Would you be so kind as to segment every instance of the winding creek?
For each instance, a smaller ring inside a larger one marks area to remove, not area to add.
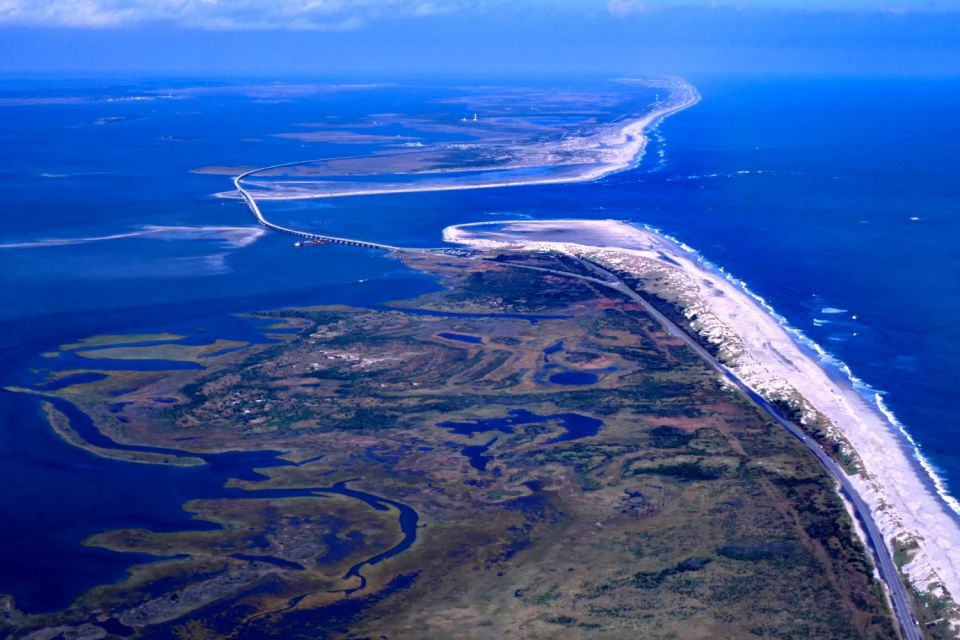
[[[66,418],[71,429],[89,446],[102,450],[198,458],[204,463],[193,467],[139,463],[105,458],[67,444],[49,430],[43,439],[58,440],[56,449],[73,455],[60,456],[69,471],[83,470],[95,458],[94,467],[111,467],[113,476],[127,478],[132,492],[122,491],[132,509],[123,509],[111,518],[107,513],[115,508],[114,491],[99,511],[98,529],[82,528],[67,533],[72,549],[63,549],[65,540],[49,547],[67,554],[64,564],[75,567],[79,579],[56,592],[18,593],[18,607],[29,612],[54,610],[65,606],[89,586],[90,571],[100,577],[97,582],[123,579],[126,567],[132,564],[156,561],[167,558],[143,554],[123,553],[82,546],[77,542],[97,533],[122,528],[144,528],[161,532],[216,530],[220,525],[190,517],[182,508],[187,501],[198,499],[279,499],[338,495],[358,501],[377,511],[395,512],[402,538],[393,546],[355,563],[343,575],[344,580],[358,579],[358,585],[342,591],[348,595],[364,590],[368,585],[362,570],[406,551],[416,540],[419,516],[413,508],[401,502],[351,487],[359,478],[337,482],[331,485],[291,489],[250,489],[227,486],[230,481],[262,482],[269,479],[259,470],[302,465],[283,459],[279,451],[265,450],[201,453],[180,449],[120,443],[101,432],[90,417],[69,401],[45,395],[41,401],[49,403]],[[292,570],[303,570],[303,566],[277,557],[242,553],[230,556],[240,560],[264,562]],[[4,400],[12,400],[19,405],[30,404],[35,411],[39,399],[3,391]],[[3,539],[19,537],[20,524],[8,523]],[[17,579],[14,571],[8,578]]]

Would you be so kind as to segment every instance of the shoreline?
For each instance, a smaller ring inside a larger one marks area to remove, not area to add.
[[[590,166],[582,171],[564,176],[540,178],[536,177],[501,180],[493,182],[480,182],[442,185],[428,184],[419,186],[397,185],[375,188],[336,192],[291,193],[273,192],[251,193],[257,200],[284,201],[320,199],[391,194],[451,191],[518,186],[533,186],[590,182],[637,166],[644,156],[649,139],[646,134],[648,130],[657,126],[668,117],[700,103],[701,97],[694,86],[679,78],[673,78],[670,86],[671,98],[667,103],[636,119],[604,126],[589,137],[592,144],[587,150],[599,150],[604,154],[612,154],[609,158],[605,155],[598,160],[584,162]],[[261,172],[311,163],[320,160],[306,160],[267,166],[245,172],[240,176],[240,180],[246,180]],[[491,173],[515,170],[528,170],[532,167],[540,166],[559,169],[576,165],[565,164],[553,165],[498,166],[488,169]],[[236,191],[215,193],[214,197],[226,199],[242,199]]]
[[[828,376],[834,371],[872,410],[879,412],[888,425],[901,439],[900,445],[902,450],[908,453],[915,470],[932,491],[947,505],[950,516],[960,524],[960,500],[950,494],[935,465],[924,456],[920,446],[909,432],[906,427],[886,405],[883,399],[887,392],[878,390],[854,374],[847,364],[817,343],[799,329],[791,325],[788,319],[780,314],[763,298],[752,291],[744,280],[737,278],[720,267],[706,260],[694,249],[671,236],[649,225],[642,225],[643,229],[657,235],[674,244],[682,250],[694,256],[696,261],[705,269],[727,280],[742,291],[774,318],[793,339],[797,346],[825,370]]]
[[[900,569],[919,592],[951,597],[960,594],[960,519],[949,494],[904,427],[882,403],[882,395],[854,375],[847,366],[796,329],[742,281],[704,259],[690,247],[651,228],[643,228],[616,221],[572,220],[476,222],[445,228],[443,240],[479,249],[553,250],[586,257],[608,268],[662,278],[665,292],[670,288],[687,311],[688,326],[720,349],[720,359],[763,398],[799,400],[807,419],[826,418],[837,440],[848,443],[863,472],[847,476],[867,503],[891,554],[898,545],[917,543],[911,559]]]
[[[797,330],[743,283],[700,257],[692,248],[652,229],[644,229],[613,220],[483,221],[447,227],[443,232],[444,241],[479,249],[497,248],[556,251],[586,258],[616,273],[634,275],[647,286],[650,275],[660,280],[661,290],[648,293],[667,295],[667,302],[679,307],[687,319],[681,322],[718,350],[716,357],[735,376],[737,384],[773,404],[786,407],[794,422],[836,451],[832,460],[859,468],[842,476],[876,532],[862,542],[870,549],[872,539],[887,547],[889,557],[907,558],[898,570],[920,595],[946,600],[953,629],[960,628],[960,612],[951,598],[960,593],[960,521],[937,481],[936,471],[926,464],[904,428],[884,407],[881,397],[865,398],[849,368],[835,358],[837,374],[832,376],[826,365],[831,362],[830,354]],[[613,151],[613,157],[602,155],[582,171],[567,176],[447,185],[398,185],[336,193],[263,193],[255,197],[278,200],[455,190],[593,181],[639,164],[648,142],[646,131],[670,115],[696,104],[701,97],[690,84],[675,80],[667,105],[614,130],[609,126],[589,136],[592,151]],[[254,195],[245,191],[242,181],[261,172],[308,163],[304,161],[271,165],[235,176],[236,192],[216,194],[220,197],[242,197],[263,225],[297,235],[309,235],[271,224],[260,214]],[[480,231],[498,225],[508,228],[509,233]],[[315,235],[336,242],[343,239]],[[397,249],[379,244],[375,248]]]

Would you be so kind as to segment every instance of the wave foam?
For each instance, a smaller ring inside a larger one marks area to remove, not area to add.
[[[718,274],[740,289],[763,308],[792,338],[798,346],[816,356],[819,363],[829,374],[834,371],[842,375],[859,395],[882,416],[891,428],[903,438],[911,450],[914,458],[930,480],[937,494],[956,515],[960,516],[960,500],[953,496],[938,469],[923,454],[920,445],[909,432],[906,427],[887,406],[883,399],[884,391],[876,389],[853,373],[849,366],[838,357],[825,349],[799,329],[793,327],[785,317],[777,312],[764,298],[751,290],[744,280],[734,277],[722,267],[713,264],[698,252],[681,241],[653,226],[644,224],[640,226],[667,239],[686,252],[707,270]],[[837,309],[837,313],[845,313],[845,310]]]
[[[903,424],[887,406],[884,400],[882,392],[875,392],[873,400],[876,407],[910,444],[915,458],[931,479],[936,489],[937,493],[955,513],[960,514],[960,501],[950,494],[948,489],[936,466],[927,459],[921,452],[921,445],[916,441]]]

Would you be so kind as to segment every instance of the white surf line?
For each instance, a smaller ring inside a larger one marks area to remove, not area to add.
[[[833,460],[825,452],[816,450],[817,445],[807,440],[801,430],[788,421],[765,400],[702,349],[681,330],[651,307],[642,297],[621,282],[618,287],[613,281],[619,279],[602,269],[597,269],[610,276],[611,281],[570,273],[562,274],[612,288],[638,301],[660,321],[669,333],[682,336],[706,361],[728,377],[734,385],[760,408],[802,441],[849,496],[867,529],[868,541],[875,552],[884,580],[888,587],[893,609],[904,636],[912,640],[920,640],[917,624],[892,559],[866,504]],[[478,185],[447,186],[443,188],[422,188],[409,191],[427,191],[515,186],[522,184],[549,184],[579,182],[599,178],[635,165],[641,157],[647,142],[644,132],[650,125],[699,102],[700,96],[691,85],[686,85],[692,93],[688,100],[653,113],[626,126],[621,133],[628,142],[632,142],[633,153],[621,164],[608,169],[599,169],[587,179],[582,176],[558,179]],[[351,245],[405,251],[399,247],[310,233],[270,223],[263,215],[253,196],[242,187],[241,181],[250,176],[267,170],[299,165],[303,161],[280,164],[248,171],[233,179],[234,186],[261,224],[273,230],[310,239],[317,239]],[[400,190],[381,190],[363,194],[396,193]]]
[[[889,602],[905,638],[920,640],[921,636],[905,584],[901,579],[890,548],[886,544],[883,532],[870,506],[858,489],[855,483],[831,456],[799,426],[789,420],[765,398],[760,390],[755,388],[711,354],[686,330],[672,321],[623,281],[615,272],[600,266],[574,252],[561,251],[588,265],[596,272],[608,276],[603,280],[572,273],[561,274],[592,282],[614,289],[637,303],[672,335],[681,339],[710,366],[716,370],[753,404],[783,427],[809,450],[837,484],[839,492],[847,497],[848,503],[863,527],[859,529],[863,542],[872,552],[881,579],[888,589]],[[508,239],[485,240],[466,237],[451,240],[468,246],[488,248],[513,244],[516,249],[532,250],[529,244],[538,242],[519,240],[513,243]],[[529,223],[525,220],[467,223],[448,228],[455,229]],[[661,236],[680,248],[680,244],[668,236]],[[525,267],[545,271],[551,270],[533,267]],[[564,222],[562,219],[542,222]],[[654,230],[647,228],[648,232],[656,234]],[[504,263],[510,266],[526,266]],[[563,244],[559,241],[551,244]]]
[[[891,428],[903,437],[913,458],[929,478],[937,494],[956,516],[960,518],[960,500],[950,493],[945,481],[936,467],[924,454],[921,446],[895,414],[887,407],[883,397],[888,392],[877,389],[854,374],[848,364],[814,340],[774,309],[767,300],[753,291],[744,280],[734,276],[721,267],[709,261],[700,253],[676,238],[655,227],[643,224],[642,228],[664,238],[686,252],[707,271],[725,279],[754,301],[774,319],[802,350],[808,350],[824,370],[838,372],[871,409],[880,413]],[[849,310],[832,307],[824,307],[819,312],[829,315],[847,314]],[[833,321],[824,319],[813,319],[815,325],[828,324]]]
[[[800,441],[814,456],[847,497],[860,520],[869,546],[874,552],[881,578],[888,587],[890,600],[895,617],[899,623],[903,636],[909,640],[921,640],[918,624],[912,610],[912,604],[907,594],[891,553],[867,503],[859,493],[845,472],[820,444],[807,436],[804,430],[788,419],[755,389],[746,383],[729,368],[718,360],[704,348],[686,331],[668,318],[631,287],[620,281],[618,286],[606,284],[639,304],[672,335],[679,337],[705,362],[733,384],[744,397]],[[606,271],[613,278],[617,277],[613,273]]]

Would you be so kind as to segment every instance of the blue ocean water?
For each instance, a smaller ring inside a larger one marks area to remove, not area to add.
[[[960,126],[951,115],[960,105],[960,82],[953,80],[884,80],[851,78],[831,80],[700,82],[704,103],[663,126],[667,161],[661,170],[645,177],[621,175],[610,182],[637,180],[637,186],[621,189],[646,193],[638,219],[670,232],[749,285],[791,323],[848,366],[855,376],[882,393],[882,402],[906,428],[953,495],[960,493],[960,399],[955,392],[960,362],[960,232]]]
[[[954,393],[960,362],[960,152],[960,82],[955,80],[694,78],[704,101],[662,124],[638,168],[590,183],[263,204],[279,222],[393,244],[437,246],[442,228],[453,223],[527,217],[615,217],[652,225],[697,249],[704,257],[742,279],[791,323],[845,363],[855,375],[879,391],[950,488],[960,494],[960,394]],[[4,202],[0,240],[0,383],[20,384],[42,361],[37,354],[93,333],[167,331],[225,337],[244,331],[230,313],[302,304],[342,303],[376,304],[432,289],[436,283],[375,252],[335,246],[293,250],[290,239],[269,234],[242,242],[219,231],[178,231],[46,246],[16,247],[51,239],[90,239],[141,231],[141,227],[253,227],[249,212],[239,202],[210,197],[230,188],[228,176],[190,173],[205,165],[251,166],[370,151],[362,145],[308,144],[271,135],[323,117],[385,113],[401,105],[410,109],[448,93],[436,88],[378,89],[269,98],[248,89],[183,92],[190,82],[158,80],[118,84],[52,80],[4,83],[2,98],[71,97],[67,100],[0,103],[0,192]],[[182,523],[181,503],[209,489],[210,477],[194,471],[158,468],[98,458],[63,443],[45,426],[35,400],[3,391],[0,395],[0,513],[11,515],[0,534],[0,593],[12,593],[30,610],[57,607],[96,583],[119,578],[138,559],[81,546],[83,538],[104,529],[127,526],[175,527]]]

